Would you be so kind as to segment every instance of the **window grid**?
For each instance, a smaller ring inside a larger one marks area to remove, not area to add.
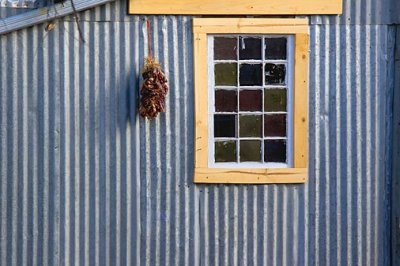
[[[289,63],[292,59],[291,48],[292,44],[290,36],[264,35],[211,35],[208,42],[210,48],[209,57],[209,62],[212,67],[209,70],[211,84],[209,84],[209,96],[211,96],[210,108],[210,123],[209,130],[210,136],[214,136],[214,114],[220,115],[229,114],[236,115],[235,131],[236,137],[211,137],[209,143],[210,150],[209,163],[214,167],[287,167],[291,164],[292,159],[291,144],[289,139],[291,136],[291,129],[290,125],[292,124],[290,113],[291,95],[291,89],[292,67]],[[236,60],[214,60],[214,37],[236,38],[237,47],[236,52]],[[236,63],[236,86],[220,86],[215,84],[214,66],[219,63]],[[262,86],[240,86],[240,65],[245,64],[261,64],[262,68]],[[241,37],[252,37],[261,38],[261,60],[240,60],[240,45]],[[275,137],[265,136],[265,116],[269,114],[286,114],[286,137]],[[270,162],[265,162],[265,140],[286,140],[286,163]],[[240,111],[240,94],[241,90],[253,90],[257,91],[261,90],[262,104],[262,112]],[[286,111],[265,111],[265,90],[272,89],[286,89]],[[237,108],[236,112],[217,112],[215,108],[215,91],[220,90],[236,91]],[[241,115],[257,115],[261,116],[261,129],[262,127],[261,137],[241,137],[240,118]],[[265,38],[286,38],[286,60],[265,59]],[[241,142],[246,140],[259,140],[261,143],[261,158],[260,162],[249,161],[243,162],[240,161],[240,146]],[[215,162],[215,143],[222,141],[236,141],[236,162]],[[284,84],[274,85],[266,84],[265,75],[265,65],[269,63],[285,65],[285,75]]]

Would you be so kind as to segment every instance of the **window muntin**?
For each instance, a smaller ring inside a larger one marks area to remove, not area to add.
[[[293,61],[293,47],[294,39],[292,35],[245,35],[208,35],[209,97],[209,167],[220,168],[232,167],[259,168],[281,168],[292,167],[292,127],[293,117],[292,113]]]

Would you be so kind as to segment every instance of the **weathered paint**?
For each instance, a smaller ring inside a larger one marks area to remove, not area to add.
[[[86,43],[80,43],[78,31],[73,19],[68,17],[56,21],[56,29],[46,33],[42,24],[0,36],[0,265],[86,265],[90,264],[125,265],[248,265],[388,265],[390,261],[390,211],[391,157],[392,111],[391,96],[393,92],[395,27],[378,22],[383,10],[371,8],[376,1],[356,1],[355,9],[347,0],[343,18],[313,17],[310,29],[310,87],[309,98],[310,138],[309,181],[304,185],[196,185],[192,183],[194,146],[192,40],[191,17],[171,16],[126,16],[126,1],[119,1],[81,13],[81,24]],[[153,27],[153,51],[165,68],[171,87],[167,101],[167,112],[152,122],[137,117],[137,99],[140,82],[140,72],[147,49],[146,19],[150,19]],[[365,12],[359,3],[365,3],[374,20],[368,21],[356,19]],[[345,23],[348,18],[356,23]]]

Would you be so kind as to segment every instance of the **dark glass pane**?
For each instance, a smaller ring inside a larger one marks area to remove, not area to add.
[[[265,140],[264,145],[264,161],[267,162],[275,162],[286,163],[286,140]]]
[[[240,86],[261,86],[262,84],[262,65],[260,64],[241,64],[240,67],[240,79],[239,77],[240,82]]]
[[[265,64],[265,84],[285,84],[286,68],[287,67],[283,64],[274,64],[269,63]]]
[[[236,146],[236,141],[224,141],[220,142],[215,142],[215,162],[237,162],[236,153],[237,155]]]
[[[264,135],[267,137],[285,137],[286,135],[286,124],[287,126],[286,119],[286,114],[272,114],[270,115],[265,115],[264,118]]]
[[[214,59],[217,60],[237,60],[237,38],[216,37],[214,39]]]
[[[240,118],[240,137],[261,137],[262,135],[262,116],[260,115],[241,115]]]
[[[287,105],[287,90],[285,89],[266,89],[264,92],[264,110],[267,112],[286,111]]]
[[[215,85],[220,86],[224,86],[222,85],[229,86],[236,86],[237,84],[237,64],[233,63],[222,63],[220,64],[215,64]]]
[[[261,38],[249,37],[240,37],[239,42],[239,59],[242,60],[246,60],[251,59],[260,60],[262,59],[261,52],[261,45],[262,41]]]
[[[239,95],[240,99],[239,101],[240,103],[240,111],[262,111],[262,91],[260,90],[242,90]]]
[[[236,112],[237,110],[237,93],[236,91],[222,90],[217,90],[215,93],[215,108],[216,112]]]
[[[240,142],[240,161],[243,162],[249,161],[260,162],[261,160],[261,141],[255,140],[243,140],[241,141]]]
[[[214,115],[214,137],[236,137],[236,115]]]
[[[270,59],[275,60],[277,59],[286,60],[287,56],[286,57],[287,51],[287,39],[285,38],[266,38],[265,41],[265,59],[269,60]]]

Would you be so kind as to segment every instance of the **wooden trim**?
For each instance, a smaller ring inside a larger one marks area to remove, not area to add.
[[[213,0],[171,0],[167,1],[163,0],[129,0],[129,14],[160,14],[165,15],[169,14],[200,15],[298,15],[321,14],[342,14],[342,0],[270,0],[267,2],[264,0],[252,0],[248,1],[238,0],[221,0],[217,1]]]
[[[293,168],[271,169],[229,169],[207,168],[195,168],[194,179],[194,183],[218,183],[241,184],[260,184],[273,183],[277,184],[282,183],[305,183],[307,180],[307,168]]]
[[[293,136],[294,140],[294,168],[300,168],[307,167],[308,155],[308,99],[308,34],[295,34],[295,48],[294,87],[294,110],[293,108],[294,116]]]
[[[196,115],[195,134],[196,138],[195,143],[196,150],[195,155],[195,167],[207,167],[208,163],[208,90],[207,57],[208,59],[207,44],[207,35],[203,33],[194,33],[194,53],[197,57],[194,61],[195,92],[195,117]]]
[[[308,148],[308,100],[308,19],[259,19],[237,18],[230,19],[220,18],[198,18],[193,20],[194,44],[195,112],[195,164],[194,183],[240,183],[255,184],[278,183],[303,183],[307,181]],[[208,47],[207,35],[216,33],[233,34],[257,33],[262,34],[291,34],[295,35],[294,76],[294,120],[293,133],[294,143],[293,147],[294,161],[294,167],[278,169],[273,168],[261,169],[231,169],[209,168],[208,163],[208,55],[207,47]]]
[[[238,18],[233,18],[229,19],[225,18],[193,18],[193,33],[200,33],[214,34],[223,33],[230,33],[234,34],[247,33],[272,34],[279,34],[308,33],[308,18],[300,19],[260,19]],[[293,31],[295,26],[295,32]]]
[[[241,28],[250,26],[257,27],[261,27],[284,26],[298,26],[302,25],[304,26],[308,26],[308,18],[295,18],[297,19],[289,18],[281,18],[277,19],[271,18],[193,18],[193,28],[200,27],[230,27],[235,26],[235,28]]]

